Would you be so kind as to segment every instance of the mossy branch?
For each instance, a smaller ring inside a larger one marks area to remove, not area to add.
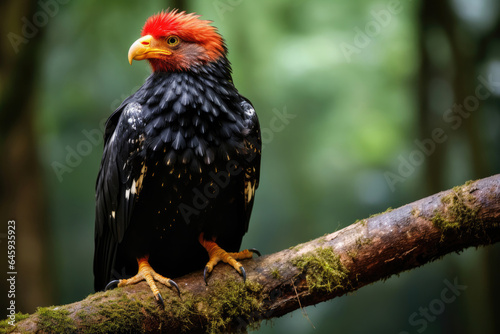
[[[176,279],[182,294],[181,298],[165,286],[161,288],[165,301],[166,309],[162,309],[156,304],[146,283],[88,296],[85,300],[59,307],[41,308],[34,314],[18,322],[14,328],[4,323],[3,330],[12,328],[16,332],[48,332],[139,333],[188,332],[193,333],[231,331],[243,331],[248,327],[257,327],[261,320],[281,316],[298,308],[328,300],[403,271],[415,268],[451,252],[459,251],[467,247],[492,244],[500,240],[500,174],[439,193],[399,208],[357,222],[341,230],[300,245],[244,263],[248,278],[245,284],[233,269],[225,265],[217,266],[209,280],[209,286],[205,285],[201,271]]]

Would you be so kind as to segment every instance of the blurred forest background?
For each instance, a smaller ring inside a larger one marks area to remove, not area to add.
[[[136,40],[147,17],[167,7],[194,11],[213,21],[227,41],[236,87],[253,102],[259,115],[264,137],[261,179],[250,226],[242,247],[256,247],[264,253],[275,252],[339,229],[368,216],[464,183],[500,172],[500,8],[498,0],[451,0],[447,1],[375,0],[338,1],[260,0],[119,1],[21,0],[1,2],[0,77],[0,203],[2,226],[0,233],[1,285],[0,309],[7,312],[6,221],[17,220],[16,310],[31,313],[38,307],[77,301],[93,292],[94,187],[102,151],[103,123],[124,98],[134,92],[151,72],[146,62],[127,63],[128,47]],[[300,311],[261,325],[258,333],[500,333],[500,290],[500,244],[484,248],[468,250],[325,303]],[[447,282],[466,286],[452,301],[442,302]]]

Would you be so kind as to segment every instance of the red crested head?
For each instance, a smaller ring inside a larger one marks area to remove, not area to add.
[[[142,30],[142,37],[135,42],[131,47],[129,51],[129,62],[136,60],[148,59],[154,71],[183,71],[195,66],[201,65],[215,61],[219,58],[225,56],[226,52],[225,44],[223,39],[218,33],[216,28],[210,25],[211,21],[205,20],[201,20],[199,15],[193,13],[188,14],[174,10],[170,12],[164,12],[151,16],[146,22]]]

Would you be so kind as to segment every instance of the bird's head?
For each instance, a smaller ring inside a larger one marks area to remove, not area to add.
[[[151,16],[146,22],[142,30],[142,37],[133,43],[129,50],[128,59],[131,65],[133,60],[140,60],[147,59],[150,63],[154,71],[184,71],[196,66],[203,65],[207,63],[215,61],[226,54],[226,47],[223,39],[218,33],[216,28],[210,25],[211,21],[201,20],[199,15],[180,12],[174,10],[170,12],[164,12]]]

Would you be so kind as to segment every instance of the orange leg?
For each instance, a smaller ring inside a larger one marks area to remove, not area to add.
[[[163,299],[160,292],[155,283],[155,280],[171,288],[175,287],[180,295],[180,291],[177,285],[173,280],[166,278],[155,272],[148,262],[149,256],[148,255],[137,259],[139,268],[138,273],[134,276],[128,279],[121,279],[117,282],[117,281],[110,282],[106,288],[106,291],[110,285],[116,283],[118,287],[135,284],[145,279],[154,295],[156,300],[163,305]]]
[[[260,254],[257,250],[251,249],[252,250],[246,249],[240,252],[234,253],[229,253],[224,250],[218,246],[214,239],[212,240],[208,240],[204,239],[204,235],[202,232],[199,236],[199,241],[202,246],[207,250],[209,256],[209,260],[205,267],[204,274],[204,279],[207,285],[207,274],[209,275],[217,264],[222,261],[230,265],[237,270],[239,274],[243,276],[244,282],[246,279],[246,273],[243,267],[237,260],[250,259],[254,253]]]

